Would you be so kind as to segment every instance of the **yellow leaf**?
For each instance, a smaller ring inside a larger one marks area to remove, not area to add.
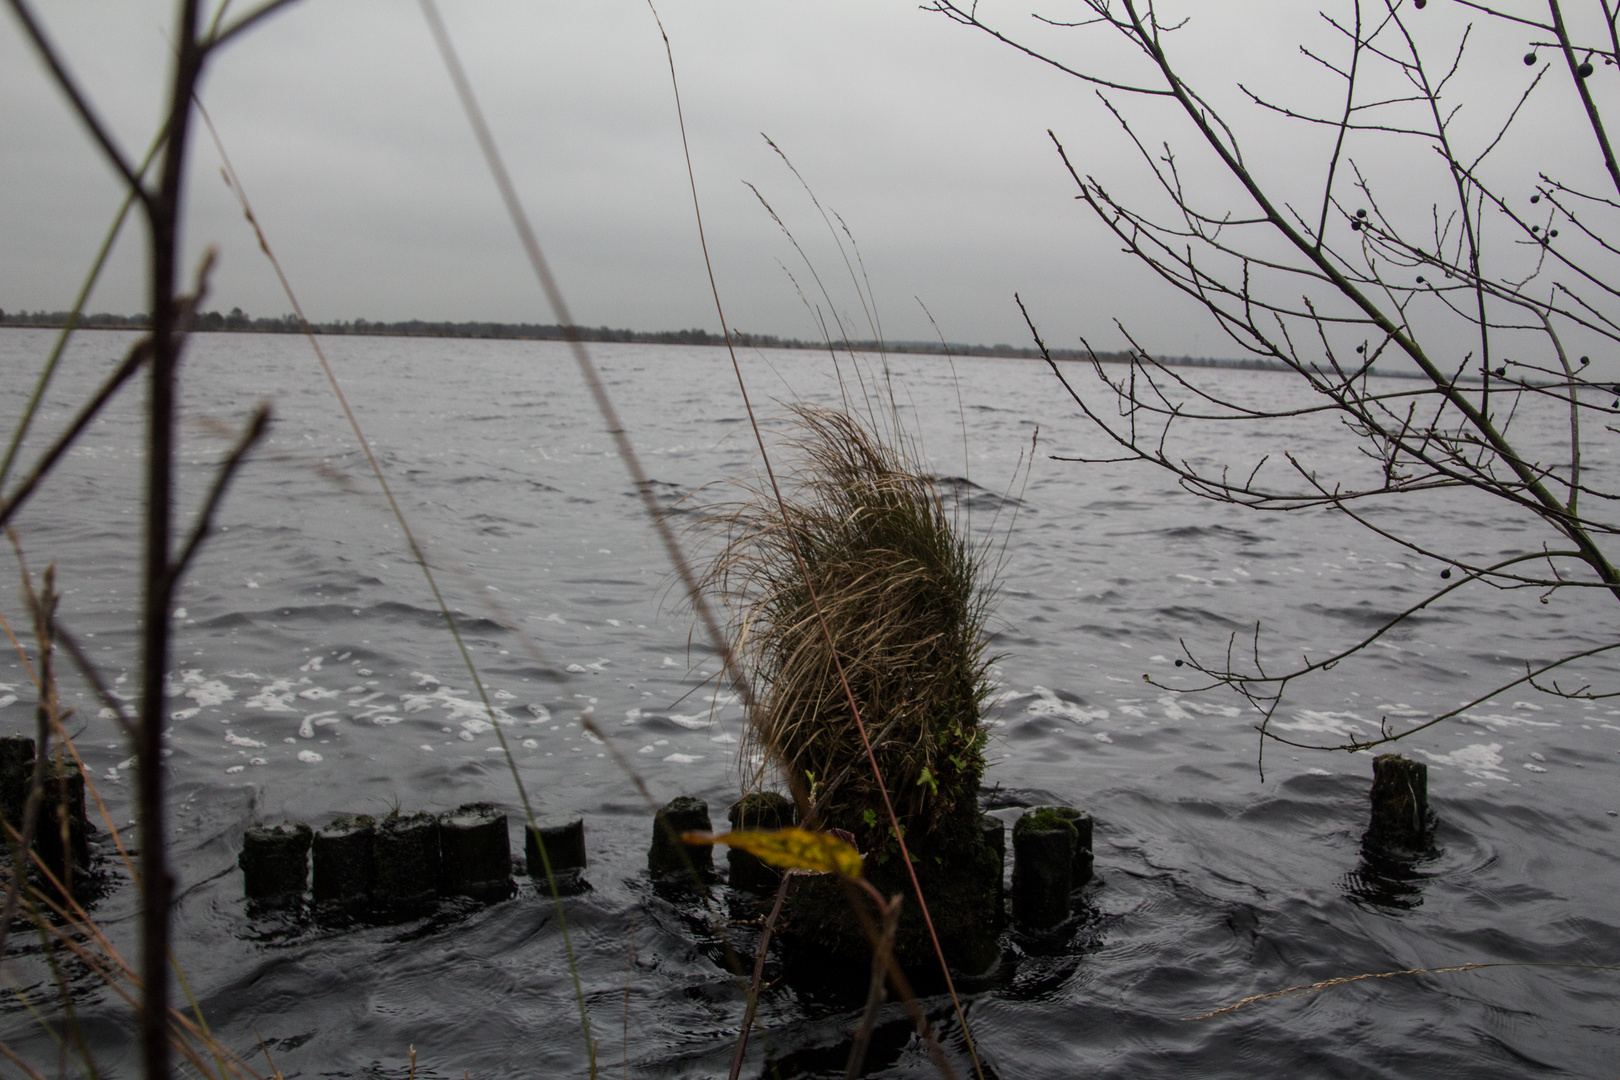
[[[862,858],[853,844],[827,833],[789,827],[776,830],[760,830],[734,831],[719,835],[697,832],[685,832],[681,838],[688,844],[707,844],[724,843],[754,855],[770,865],[783,869],[834,873],[858,879],[862,872]]]

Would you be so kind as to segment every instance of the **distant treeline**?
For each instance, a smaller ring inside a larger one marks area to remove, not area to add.
[[[563,325],[481,322],[375,322],[363,319],[310,324],[317,334],[560,341],[571,337]],[[678,345],[724,345],[723,337],[705,330],[637,331],[604,327],[575,327],[573,335],[584,341]],[[302,333],[302,327],[295,315],[254,318],[236,308],[225,314],[212,310],[199,316],[197,328],[205,332]],[[1040,359],[1037,349],[1006,344],[978,345],[953,343],[943,346],[937,341],[882,342],[882,351],[900,354],[939,354],[948,349],[950,355]],[[878,343],[871,341],[836,342],[812,341],[733,331],[732,342],[746,347],[822,351],[831,349],[878,353]],[[1175,365],[1263,370],[1286,370],[1275,361],[1159,357],[1160,362]],[[0,312],[0,326],[60,327],[65,324],[68,312]],[[101,313],[80,315],[76,325],[87,328],[141,328],[147,325],[146,315],[127,316]],[[1079,349],[1051,349],[1052,357],[1059,360],[1087,360],[1090,354]],[[1125,362],[1130,357],[1121,351],[1096,354],[1104,362]]]

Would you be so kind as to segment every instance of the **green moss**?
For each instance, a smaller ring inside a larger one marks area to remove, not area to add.
[[[1075,812],[1065,808],[1041,807],[1020,817],[1014,827],[1014,839],[1027,833],[1059,830],[1066,831],[1078,841],[1078,831],[1071,819]]]

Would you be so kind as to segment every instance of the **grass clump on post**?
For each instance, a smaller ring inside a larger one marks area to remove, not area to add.
[[[757,703],[744,737],[743,758],[756,770],[744,786],[759,787],[772,766],[814,805],[815,827],[847,829],[867,856],[868,876],[886,892],[912,893],[889,817],[828,642],[836,649],[943,941],[952,938],[949,923],[992,921],[1000,871],[979,827],[978,799],[986,736],[979,713],[989,693],[984,631],[992,594],[980,559],[919,466],[869,425],[847,412],[797,405],[790,444],[798,459],[778,499],[763,489],[719,519],[726,543],[708,580],[732,610],[739,648]],[[790,908],[788,929],[834,949],[845,935],[845,915],[813,909],[813,887],[799,886]],[[930,952],[914,904],[909,904],[896,951],[905,959]],[[829,907],[845,907],[842,891],[829,888]],[[864,942],[850,926],[851,952],[864,951]]]

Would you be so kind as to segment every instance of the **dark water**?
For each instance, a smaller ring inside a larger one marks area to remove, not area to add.
[[[1439,569],[1320,511],[1260,516],[1196,501],[1145,469],[1054,462],[1045,455],[1106,452],[1039,366],[992,360],[894,362],[902,417],[941,476],[958,477],[979,536],[1006,535],[989,776],[1002,804],[1059,799],[1095,814],[1098,877],[1073,923],[1039,939],[1009,935],[1001,972],[964,1001],[985,1065],[998,1076],[1612,1076],[1620,1035],[1614,973],[1528,966],[1372,980],[1194,1022],[1183,1019],[1261,992],[1357,973],[1480,962],[1620,964],[1620,709],[1515,691],[1412,740],[1406,751],[1430,762],[1437,852],[1405,869],[1362,864],[1370,757],[1269,749],[1261,781],[1252,712],[1230,694],[1175,695],[1142,679],[1187,686],[1178,642],[1209,658],[1262,621],[1261,656],[1276,666],[1349,643],[1433,585]],[[193,506],[233,424],[262,396],[276,404],[274,432],[236,487],[178,605],[169,766],[178,877],[177,955],[213,1029],[246,1056],[261,1032],[287,1076],[404,1076],[413,1044],[422,1076],[522,1077],[584,1074],[583,1040],[553,909],[526,883],[504,904],[452,906],[415,922],[342,928],[249,915],[233,860],[249,821],[449,807],[478,798],[518,807],[488,719],[306,345],[282,336],[202,336],[184,368],[186,504]],[[724,1076],[743,1001],[694,909],[654,895],[644,876],[649,817],[635,788],[577,722],[589,712],[661,799],[696,793],[718,811],[735,796],[738,716],[670,589],[670,572],[565,352],[545,344],[339,338],[326,344],[406,511],[438,567],[540,811],[586,815],[593,889],[566,906],[604,1073],[665,1077]],[[1532,660],[1601,641],[1614,616],[1596,599],[1470,590],[1291,695],[1278,723],[1292,737],[1336,741],[1395,718],[1451,708]],[[17,523],[33,565],[58,561],[66,622],[124,692],[132,692],[138,543],[138,392],[101,422]],[[727,497],[723,480],[753,468],[752,446],[723,354],[705,349],[603,345],[596,354],[662,498],[684,508]],[[841,1075],[855,1007],[778,986],[768,993],[748,1075]],[[1542,542],[1535,526],[1465,497],[1429,497],[1380,513],[1379,521],[1481,555]],[[1255,433],[1204,431],[1181,449],[1190,460],[1245,462],[1286,447],[1323,468],[1363,469],[1335,424],[1316,418]],[[129,752],[76,682],[78,744],[119,824],[130,819]],[[129,1015],[114,995],[81,978],[78,1008],[110,1077],[137,1073]],[[748,358],[755,397],[835,397],[826,358],[796,352]],[[47,417],[53,427],[128,339],[90,333],[73,348]],[[48,335],[0,331],[3,415],[16,417]],[[134,955],[136,900],[102,834],[97,845],[110,888],[94,912],[114,942]],[[874,1040],[873,1075],[934,1074],[896,1008]],[[47,1070],[56,1050],[14,1000],[0,1013],[0,1035]],[[1213,374],[1235,399],[1280,404],[1299,393],[1282,375]],[[25,676],[0,660],[0,727],[32,725]],[[948,1002],[925,1001],[962,1073],[970,1072]],[[1040,443],[1022,500],[1002,499],[1039,425]],[[18,984],[44,990],[36,961],[10,965]],[[23,615],[9,571],[0,600],[14,627]],[[1587,467],[1612,477],[1614,456],[1594,447]],[[1612,686],[1612,665],[1578,675]]]

